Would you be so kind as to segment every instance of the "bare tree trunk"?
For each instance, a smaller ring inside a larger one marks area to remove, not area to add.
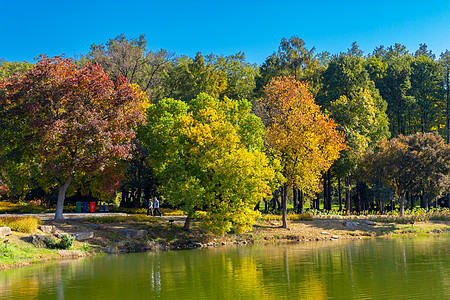
[[[319,210],[320,206],[320,197],[319,193],[316,193],[315,209],[318,210]]]
[[[72,179],[72,176],[69,176],[63,185],[59,185],[59,188],[58,197],[54,221],[60,221],[64,220],[63,215],[63,211],[64,203],[66,192],[69,186]]]
[[[294,210],[295,212],[297,208],[298,198],[298,189],[295,187],[293,187],[293,204]]]
[[[298,202],[297,213],[303,213],[304,197],[303,191],[302,190],[298,190],[299,200]]]
[[[274,191],[272,199],[272,209],[274,212],[277,208],[278,199],[279,193],[278,189],[275,191]]]
[[[282,201],[282,228],[287,228],[287,199],[288,185],[285,183],[284,185],[283,183]]]
[[[332,207],[332,203],[331,186],[331,173],[329,169],[327,172],[327,180],[328,184],[327,191],[328,205],[327,210],[331,211]]]
[[[328,189],[327,178],[326,173],[324,173],[323,176],[323,202],[324,210],[327,210],[328,204],[328,192],[327,187]]]
[[[350,176],[347,176],[346,179],[347,190],[346,193],[346,204],[347,214],[351,212],[351,193],[350,186],[351,188]]]
[[[338,181],[338,191],[339,207],[339,211],[342,211],[342,203],[341,188],[341,179],[339,176]]]
[[[415,200],[414,202],[415,195],[411,195],[408,191],[407,196],[407,198],[410,202],[410,206],[411,210],[413,210],[415,205]]]
[[[188,215],[186,218],[183,229],[186,230],[190,230],[191,217]]]
[[[133,200],[133,207],[135,208],[139,208],[140,206],[142,190],[143,189],[139,186],[137,189],[135,196]]]
[[[403,217],[404,215],[404,196],[402,193],[399,198],[400,206],[400,217]]]

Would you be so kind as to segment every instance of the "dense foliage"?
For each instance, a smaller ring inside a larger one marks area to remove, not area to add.
[[[186,226],[197,210],[206,210],[204,226],[221,234],[232,229],[239,233],[249,229],[263,199],[264,211],[282,211],[284,224],[291,198],[296,212],[301,213],[304,207],[331,210],[336,203],[343,210],[341,193],[345,193],[345,211],[394,210],[398,204],[401,214],[406,207],[450,206],[448,156],[448,143],[450,139],[450,55],[448,50],[437,57],[422,43],[415,52],[409,52],[404,45],[380,46],[366,56],[355,41],[348,50],[338,54],[318,53],[298,36],[282,39],[278,48],[259,66],[247,62],[243,52],[226,56],[197,53],[194,58],[176,54],[164,49],[150,51],[144,35],[134,39],[120,35],[101,44],[93,44],[90,50],[77,61],[60,57],[41,57],[36,63],[0,61],[0,197],[25,201],[42,198],[48,205],[57,203],[56,218],[61,219],[66,193],[71,203],[80,199],[118,201],[122,207],[144,208],[148,199],[157,196],[167,208],[184,210],[189,216]]]

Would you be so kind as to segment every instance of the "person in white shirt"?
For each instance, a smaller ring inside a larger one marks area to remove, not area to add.
[[[150,212],[152,217],[153,215],[153,203],[151,199],[148,199],[148,205],[147,216],[151,215],[150,214]]]

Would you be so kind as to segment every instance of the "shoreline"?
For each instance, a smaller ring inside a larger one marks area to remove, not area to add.
[[[56,223],[51,220],[44,220],[40,228],[30,234],[15,232],[1,240],[8,239],[8,246],[32,254],[27,256],[14,258],[7,262],[0,263],[0,271],[50,262],[94,256],[131,253],[217,247],[231,245],[289,243],[306,243],[318,241],[329,241],[380,238],[450,234],[450,221],[438,221],[418,222],[414,224],[404,224],[373,222],[361,218],[341,219],[334,219],[316,218],[311,221],[288,221],[289,229],[280,228],[281,222],[277,220],[258,220],[252,231],[240,235],[228,234],[222,237],[208,233],[198,227],[198,222],[193,222],[191,231],[182,230],[182,216],[171,216],[160,219],[156,218],[151,223],[141,222],[126,222],[102,224],[96,224],[87,222],[82,219],[67,219],[63,222]],[[52,250],[44,248],[38,248],[24,240],[29,235],[47,235],[60,236],[64,233],[80,236],[84,233],[89,233],[88,238],[75,241],[73,249],[69,250]]]

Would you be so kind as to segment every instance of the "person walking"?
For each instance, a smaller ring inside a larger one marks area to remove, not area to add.
[[[148,201],[148,205],[147,216],[151,215],[150,214],[150,212],[152,217],[153,215],[153,203],[151,199],[149,197]]]
[[[155,196],[154,198],[154,208],[155,214],[158,213],[160,217],[161,215],[162,217],[162,215],[159,209],[159,202],[157,198]]]

